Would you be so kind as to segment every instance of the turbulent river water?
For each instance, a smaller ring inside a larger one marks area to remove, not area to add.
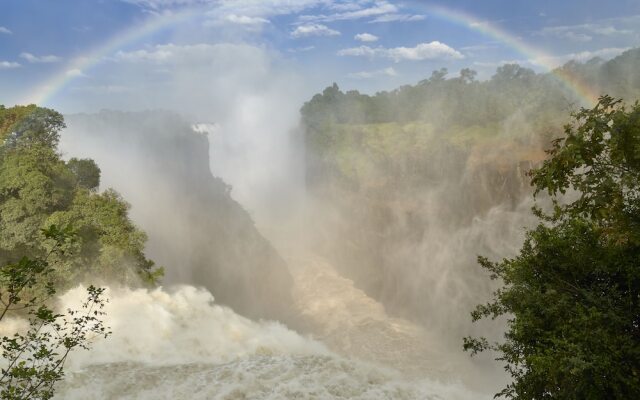
[[[451,373],[457,366],[455,356],[442,354],[426,345],[432,342],[423,329],[406,320],[388,316],[382,306],[354,287],[352,282],[336,273],[330,265],[318,258],[298,258],[289,260],[293,266],[294,286],[293,296],[300,330],[314,334],[304,336],[278,322],[249,320],[216,303],[212,295],[203,289],[187,286],[153,289],[108,289],[107,322],[114,334],[107,340],[96,340],[91,351],[75,353],[69,362],[66,380],[60,385],[56,398],[63,399],[410,399],[483,399],[492,396],[471,390]],[[62,306],[71,307],[81,302],[84,290],[79,286],[61,297]]]

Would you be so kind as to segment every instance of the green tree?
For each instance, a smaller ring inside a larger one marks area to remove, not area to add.
[[[52,148],[56,148],[59,142],[59,131],[65,127],[63,116],[54,110],[32,106],[19,106],[13,109],[2,109],[0,111],[4,111],[0,116],[0,125],[6,126],[3,136],[5,147],[15,147],[20,146],[27,147],[36,144],[42,145]]]
[[[545,190],[551,197],[554,207],[550,214],[533,209],[542,222],[529,232],[519,255],[496,263],[480,257],[480,264],[503,283],[491,302],[477,307],[472,314],[473,320],[507,316],[507,330],[504,343],[489,343],[485,338],[465,338],[464,348],[474,353],[489,349],[498,351],[514,381],[498,394],[508,398],[527,399],[623,399],[640,398],[640,105],[636,104],[628,111],[616,100],[604,95],[595,108],[582,110],[574,115],[575,123],[565,126],[565,136],[554,141],[547,161],[530,175],[537,194]]]
[[[52,277],[60,289],[87,278],[107,280],[130,284],[140,282],[153,284],[160,279],[163,271],[144,256],[145,234],[132,223],[128,216],[129,205],[112,189],[99,194],[100,170],[93,160],[73,158],[65,163],[58,152],[59,132],[65,125],[62,116],[53,110],[31,106],[17,106],[10,108],[0,107],[0,264],[17,261],[21,257],[43,257],[47,252],[41,233],[42,228],[54,224],[61,226],[71,225],[78,234],[73,250],[65,255],[53,255],[65,259],[56,259],[56,276]]]
[[[68,310],[66,315],[57,313],[46,304],[55,293],[55,284],[51,279],[56,267],[50,263],[51,256],[62,253],[73,238],[70,228],[62,229],[52,225],[42,233],[51,249],[44,258],[32,258],[24,257],[14,263],[10,263],[0,268],[0,324],[6,323],[6,317],[12,314],[27,318],[29,323],[26,329],[0,339],[3,362],[0,374],[0,398],[16,400],[39,399],[51,399],[54,394],[54,385],[64,377],[64,364],[71,351],[78,348],[88,349],[91,341],[98,337],[107,337],[110,333],[101,320],[105,300],[103,296],[104,289],[91,286],[87,287],[87,298],[79,310]]]
[[[93,159],[85,159],[71,158],[67,163],[67,165],[76,178],[78,186],[91,190],[96,190],[99,188],[101,171]]]

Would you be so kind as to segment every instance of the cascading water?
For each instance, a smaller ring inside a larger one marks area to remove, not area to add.
[[[91,352],[76,352],[68,363],[66,380],[59,388],[56,398],[65,399],[355,399],[475,399],[481,398],[459,385],[424,379],[406,379],[400,372],[333,353],[319,342],[302,336],[275,322],[255,322],[238,315],[228,308],[215,304],[212,296],[204,290],[188,286],[153,290],[111,289],[107,294],[110,300],[106,308],[107,316],[106,322],[115,332],[109,339],[96,341]],[[74,307],[82,301],[84,290],[79,287],[61,296],[62,307]]]

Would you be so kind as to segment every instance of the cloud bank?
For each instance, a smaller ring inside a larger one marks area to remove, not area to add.
[[[314,36],[336,36],[341,35],[339,31],[331,29],[325,25],[319,24],[307,24],[305,25],[301,25],[291,32],[291,36],[295,38],[307,37]]]
[[[362,46],[340,50],[337,54],[340,56],[359,56],[373,58],[387,58],[391,59],[395,62],[406,61],[416,61],[440,59],[463,59],[464,57],[460,52],[445,44],[438,41],[433,41],[428,43],[421,43],[413,47],[402,47],[388,48],[380,47],[374,48],[367,46]]]
[[[379,37],[372,34],[366,33],[362,33],[360,34],[356,34],[353,39],[363,42],[374,42],[379,40]]]

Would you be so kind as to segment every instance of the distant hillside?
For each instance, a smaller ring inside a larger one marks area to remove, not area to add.
[[[124,194],[132,206],[131,211],[132,218],[149,233],[148,253],[160,264],[166,267],[166,283],[185,283],[204,286],[213,293],[217,300],[232,307],[238,312],[254,317],[280,317],[289,304],[289,291],[291,279],[284,261],[256,229],[250,216],[230,195],[230,186],[211,174],[209,164],[209,142],[204,134],[194,132],[186,121],[177,115],[166,112],[152,112],[132,113],[105,111],[96,114],[66,116],[68,128],[62,132],[61,148],[69,157],[79,153],[89,155],[101,165],[104,186],[111,186]]]

